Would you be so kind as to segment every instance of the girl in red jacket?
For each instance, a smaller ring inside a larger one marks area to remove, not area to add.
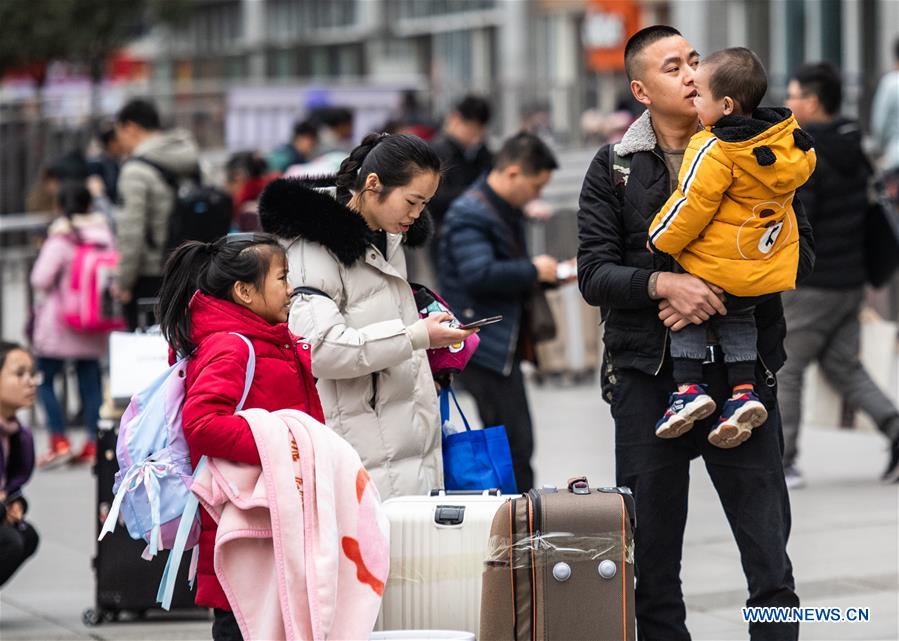
[[[165,266],[158,313],[161,329],[175,355],[191,354],[187,369],[183,425],[194,466],[202,455],[260,466],[260,458],[248,423],[234,412],[243,393],[249,349],[236,332],[251,340],[256,356],[256,369],[245,407],[268,410],[298,409],[323,422],[323,413],[311,371],[310,344],[290,333],[287,323],[291,292],[288,284],[285,252],[274,237],[264,234],[240,234],[225,237],[213,243],[187,242],[175,250]],[[215,609],[213,639],[241,639],[239,628],[214,571],[212,560],[217,527],[210,515],[202,511],[196,604]]]

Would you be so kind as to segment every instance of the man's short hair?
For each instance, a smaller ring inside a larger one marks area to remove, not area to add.
[[[825,112],[830,116],[838,113],[842,104],[842,82],[839,71],[829,62],[802,64],[794,73],[792,77],[800,86],[802,93],[816,96]]]
[[[322,124],[329,128],[336,128],[345,125],[352,125],[353,121],[353,112],[350,108],[342,106],[330,106],[322,110],[319,115]]]
[[[454,111],[463,119],[470,122],[475,122],[483,125],[487,125],[491,118],[491,107],[489,102],[482,97],[472,94],[467,95],[454,106]]]
[[[670,37],[683,35],[676,29],[667,25],[654,25],[642,29],[629,38],[626,44],[624,55],[626,72],[629,80],[638,79],[639,73],[638,65],[636,60],[640,53],[648,47],[658,41]]]
[[[702,65],[712,67],[709,88],[714,98],[719,100],[727,96],[731,97],[738,105],[739,110],[746,114],[750,114],[759,106],[767,91],[767,74],[763,64],[755,53],[744,47],[734,47],[714,52],[702,61]]]
[[[517,165],[521,167],[523,173],[527,175],[534,175],[546,170],[552,171],[558,169],[558,163],[554,154],[549,148],[538,136],[525,132],[521,132],[511,137],[505,141],[494,159],[494,169],[502,170],[512,165]]]
[[[98,128],[97,137],[102,147],[106,150],[116,139],[116,132],[114,126],[110,123],[104,123]]]
[[[124,105],[119,111],[116,116],[117,123],[124,124],[131,122],[148,131],[155,131],[161,129],[161,123],[159,114],[155,106],[151,101],[143,99],[133,99]]]
[[[314,123],[308,120],[295,122],[293,129],[293,138],[295,139],[301,137],[311,137],[318,138],[318,129]]]

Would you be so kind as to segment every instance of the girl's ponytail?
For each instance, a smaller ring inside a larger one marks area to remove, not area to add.
[[[198,287],[199,276],[209,268],[215,248],[214,244],[195,241],[187,241],[175,249],[166,262],[156,312],[162,334],[179,358],[192,352],[195,347],[191,339],[191,329],[189,304]]]

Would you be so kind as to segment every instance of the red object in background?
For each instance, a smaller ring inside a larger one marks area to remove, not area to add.
[[[0,81],[4,82],[21,81],[35,81],[36,79],[46,77],[48,65],[46,62],[35,62],[6,72],[0,77]]]
[[[627,39],[639,30],[640,20],[640,8],[635,0],[589,0],[582,35],[582,40],[585,50],[588,67],[595,71],[619,71],[624,69],[624,51]]]
[[[280,173],[274,172],[258,177],[250,178],[240,187],[234,197],[234,220],[237,227],[241,232],[257,231],[261,230],[257,208],[257,202],[264,188],[273,180],[280,177]]]
[[[148,76],[147,61],[133,57],[124,50],[120,50],[109,57],[106,63],[106,75],[108,80],[113,81],[127,81],[143,79]]]

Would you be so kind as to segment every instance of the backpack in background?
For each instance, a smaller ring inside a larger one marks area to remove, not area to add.
[[[203,184],[199,167],[189,177],[182,177],[160,164],[138,155],[130,160],[142,162],[154,168],[175,193],[175,200],[169,218],[163,256],[167,256],[183,242],[191,240],[205,242],[213,242],[230,232],[233,218],[233,204],[230,194],[220,188]],[[154,249],[159,247],[151,232],[149,222],[146,231],[146,241],[148,246]]]
[[[76,331],[85,332],[110,332],[122,329],[127,326],[120,303],[113,297],[111,289],[116,277],[116,270],[120,256],[118,251],[111,247],[83,242],[78,238],[69,276],[61,284],[62,315],[64,323]]]
[[[145,389],[133,397],[121,419],[116,448],[118,467],[113,488],[114,499],[98,539],[115,529],[120,515],[132,538],[145,540],[148,544],[141,556],[150,561],[160,550],[171,549],[158,598],[166,610],[171,600],[171,588],[184,550],[194,548],[199,541],[200,523],[196,497],[189,491],[195,472],[192,466],[182,423],[182,410],[186,393],[186,370],[189,357],[183,357],[169,368]],[[244,390],[235,412],[242,410],[252,384],[255,368],[255,352],[249,340],[241,334],[233,333],[247,343],[248,353]],[[196,575],[196,550],[191,565],[190,580]],[[198,463],[196,471],[201,470],[206,460],[205,455]],[[168,602],[162,596],[167,590]]]

